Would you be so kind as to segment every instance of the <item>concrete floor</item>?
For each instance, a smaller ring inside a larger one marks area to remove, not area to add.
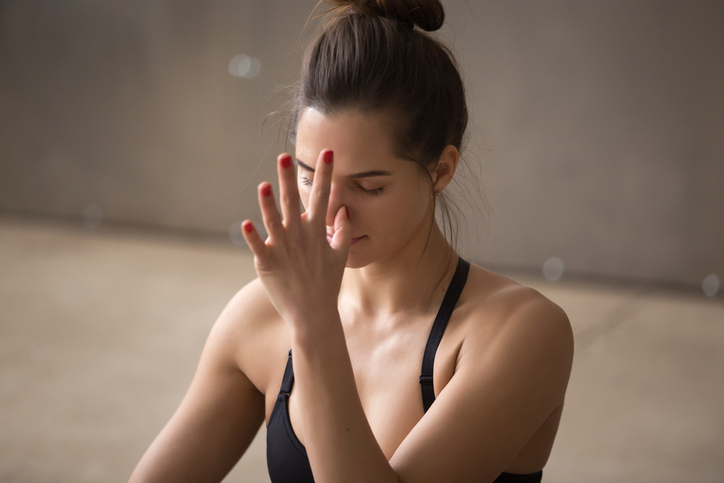
[[[209,328],[230,297],[254,275],[249,253],[227,242],[181,239],[118,230],[104,226],[92,231],[72,224],[2,217],[0,221],[0,482],[101,482],[126,480],[138,459],[178,405],[190,381]],[[569,281],[550,283],[541,278],[511,275],[515,279],[535,287],[566,309],[573,324],[577,347],[566,407],[558,439],[543,479],[548,482],[723,482],[724,472],[724,300],[697,294]],[[225,481],[267,482],[262,429],[252,447]]]

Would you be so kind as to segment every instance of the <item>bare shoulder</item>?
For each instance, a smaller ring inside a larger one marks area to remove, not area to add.
[[[535,472],[544,466],[550,453],[563,405],[572,362],[573,340],[567,316],[560,308],[537,291],[477,266],[472,265],[463,291],[450,320],[448,347],[456,349],[447,352],[454,363],[453,373],[433,404],[394,455],[392,463],[399,473],[421,481],[491,481],[502,472],[521,473]]]
[[[211,330],[210,339],[215,339],[223,347],[229,358],[251,381],[262,393],[272,374],[268,373],[270,354],[278,354],[281,361],[285,356],[289,345],[287,331],[284,322],[269,300],[259,279],[254,279],[235,294],[224,309]]]
[[[521,329],[539,331],[551,331],[565,338],[571,336],[570,323],[566,314],[560,307],[533,288],[522,285],[512,280],[483,268],[475,265],[471,265],[470,273],[464,294],[464,301],[467,306],[466,312],[475,319],[477,315],[483,317],[489,322],[488,328],[497,331],[516,331]]]
[[[465,340],[461,348],[461,356],[466,356],[469,361],[484,364],[492,369],[511,366],[528,365],[531,374],[547,378],[550,384],[557,387],[559,395],[563,397],[570,373],[573,355],[573,335],[568,317],[562,309],[535,289],[521,285],[505,277],[473,265],[471,269],[465,292]]]

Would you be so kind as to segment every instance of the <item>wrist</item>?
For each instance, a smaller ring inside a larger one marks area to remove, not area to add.
[[[295,314],[287,318],[287,323],[290,329],[292,338],[292,345],[299,350],[308,351],[306,350],[315,351],[320,347],[324,347],[339,341],[344,342],[344,335],[339,314],[336,307],[333,309],[323,310],[302,314]]]

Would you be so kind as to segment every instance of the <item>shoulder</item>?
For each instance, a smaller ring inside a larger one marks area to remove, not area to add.
[[[560,307],[533,288],[521,285],[514,281],[475,265],[471,265],[469,277],[465,289],[463,302],[466,306],[466,311],[472,319],[484,317],[487,322],[487,329],[502,333],[521,330],[550,331],[557,333],[563,338],[567,338],[572,335],[568,317]]]
[[[453,337],[449,347],[456,347],[453,376],[440,391],[433,404],[394,455],[392,463],[401,473],[421,478],[440,479],[443,473],[455,480],[492,479],[508,468],[539,468],[544,465],[553,440],[569,377],[572,357],[572,337],[567,317],[559,307],[536,291],[474,265],[450,321]]]
[[[562,397],[569,378],[573,355],[573,335],[568,317],[562,309],[533,288],[527,287],[472,264],[462,306],[465,308],[465,338],[460,351],[460,359],[466,358],[469,363],[507,372],[515,367],[522,372],[545,380],[557,388],[556,392]]]
[[[288,334],[285,323],[271,303],[258,277],[251,281],[234,295],[224,309],[211,330],[209,341],[213,340],[218,349],[224,351],[228,359],[239,369],[262,391],[268,380],[274,374],[267,374],[270,354],[279,354],[280,360],[285,359],[289,346]]]

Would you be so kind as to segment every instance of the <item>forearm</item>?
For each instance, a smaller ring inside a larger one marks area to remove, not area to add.
[[[398,478],[383,453],[369,425],[359,397],[339,315],[335,312],[325,317],[324,323],[316,319],[313,324],[300,324],[306,328],[293,331],[292,345],[296,392],[302,406],[303,418],[303,432],[307,451],[316,481],[321,482],[354,481],[399,482]]]

